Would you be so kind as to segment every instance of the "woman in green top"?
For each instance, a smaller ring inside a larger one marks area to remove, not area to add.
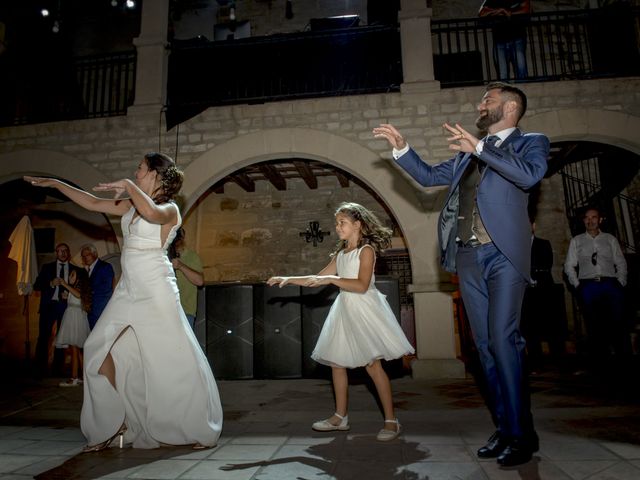
[[[187,248],[185,242],[185,230],[181,227],[176,231],[176,236],[169,250],[169,254],[176,274],[177,283],[180,294],[180,301],[186,316],[192,328],[194,327],[195,319],[197,308],[197,287],[204,285],[204,279],[202,261],[196,252]]]

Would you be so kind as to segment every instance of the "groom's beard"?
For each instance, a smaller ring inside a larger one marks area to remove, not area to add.
[[[504,115],[503,113],[502,104],[501,106],[492,110],[487,110],[487,114],[479,116],[476,121],[476,125],[480,130],[485,131],[492,125],[502,120]]]

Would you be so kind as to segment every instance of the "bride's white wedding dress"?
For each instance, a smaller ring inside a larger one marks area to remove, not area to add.
[[[163,444],[182,445],[186,444],[215,445],[222,429],[222,411],[218,390],[209,364],[189,325],[181,306],[173,268],[165,252],[182,220],[178,212],[178,224],[174,227],[163,245],[161,241],[161,226],[150,223],[140,216],[133,218],[136,209],[132,209],[122,217],[123,247],[121,255],[122,275],[111,299],[85,344],[84,399],[81,415],[81,428],[90,445],[100,444],[115,435],[123,423],[128,427],[123,440],[127,443],[132,442],[135,448],[154,448]],[[116,371],[116,389],[98,371],[110,351],[113,358]]]

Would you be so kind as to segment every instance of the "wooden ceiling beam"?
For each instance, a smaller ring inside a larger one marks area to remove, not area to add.
[[[293,163],[300,176],[305,182],[307,186],[311,189],[317,189],[318,185],[318,181],[311,168],[309,164],[303,161],[293,161]]]
[[[345,188],[349,187],[349,181],[348,177],[344,175],[344,174],[337,170],[334,170],[334,173],[338,180],[341,186],[341,187]]]
[[[272,183],[277,190],[283,191],[287,189],[286,181],[284,177],[280,173],[276,167],[272,165],[265,164],[259,166],[259,169],[265,177],[268,180]]]
[[[238,173],[231,175],[231,179],[242,188],[247,192],[255,192],[255,182],[247,175],[243,173]]]

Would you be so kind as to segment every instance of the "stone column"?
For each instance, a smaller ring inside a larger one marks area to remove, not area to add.
[[[133,107],[129,108],[128,113],[158,113],[165,103],[168,63],[167,36],[168,26],[169,0],[155,0],[142,3],[141,27],[139,36],[132,41],[137,49],[136,81],[135,90],[135,101]]]
[[[450,283],[449,275],[442,271],[437,260],[439,256],[439,249],[437,236],[438,212],[420,212],[420,218],[416,218],[417,232],[406,232],[414,241],[410,250],[412,263],[413,281],[408,290],[413,294],[414,304],[417,359],[412,362],[412,377],[418,379],[447,378],[465,378],[465,366],[457,357],[452,291],[456,288]]]
[[[404,81],[401,87],[401,93],[420,93],[436,91],[440,89],[440,83],[434,79],[433,58],[433,50],[431,40],[431,34],[430,23],[432,15],[432,9],[428,8],[426,0],[401,0],[401,9],[398,16],[400,24],[403,75]]]

